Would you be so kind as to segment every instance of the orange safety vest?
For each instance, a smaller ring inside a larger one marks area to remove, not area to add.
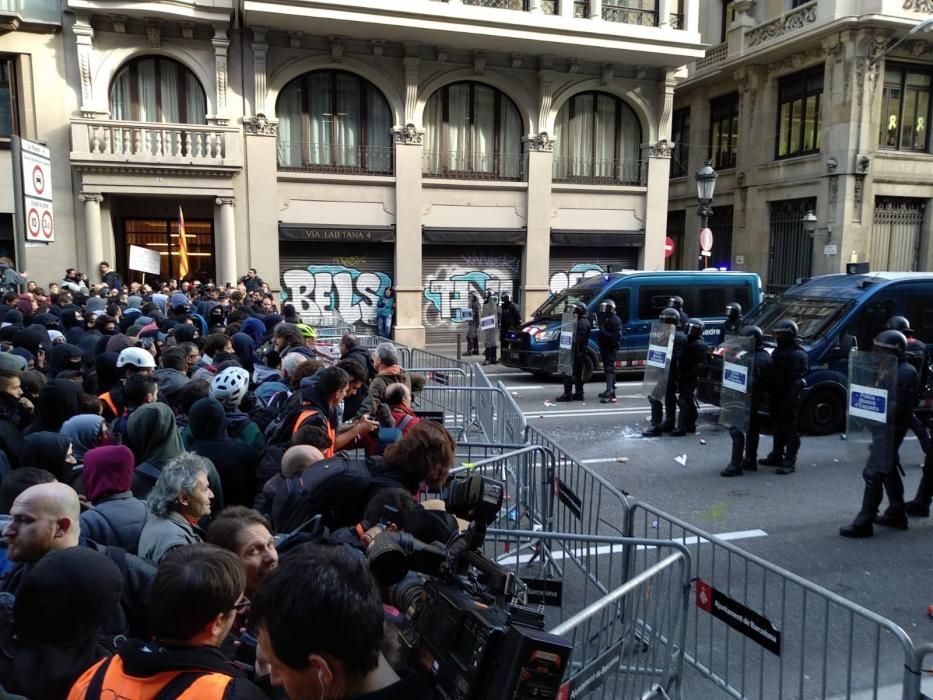
[[[329,420],[325,420],[325,424],[329,440],[329,447],[322,451],[325,459],[333,457],[335,453],[335,446],[336,432]],[[318,409],[305,409],[300,412],[293,427],[292,436],[297,432],[307,418],[319,413]]]
[[[102,700],[106,698],[130,698],[134,700],[159,700],[171,698],[181,700],[221,700],[233,677],[229,675],[213,671],[166,671],[145,678],[126,675],[121,657],[116,655],[96,664],[89,669],[76,681],[68,695],[66,700]]]
[[[115,417],[119,417],[121,414],[112,398],[111,393],[108,391],[98,396],[99,399],[106,404],[112,413]]]

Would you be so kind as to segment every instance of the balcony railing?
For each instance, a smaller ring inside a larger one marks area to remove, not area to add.
[[[589,0],[574,0],[573,7],[573,16],[576,18],[590,18],[590,5]]]
[[[685,25],[684,24],[685,18],[684,14],[680,13],[671,13],[669,17],[669,23],[671,28],[676,29],[684,29]]]
[[[500,9],[526,11],[529,9],[527,0],[462,0],[462,4],[466,5],[477,6]]]
[[[641,160],[601,159],[586,159],[555,156],[553,160],[553,182],[583,184],[645,185],[647,176],[647,165],[645,161]]]
[[[658,15],[657,8],[653,9],[646,9],[610,3],[604,3],[602,7],[602,18],[607,21],[645,26],[658,26]]]
[[[696,64],[697,70],[704,70],[720,63],[726,60],[728,56],[728,43],[725,42],[708,49],[704,57],[698,60]]]
[[[559,15],[559,4],[558,0],[541,0],[541,9],[543,14],[548,15]]]
[[[242,167],[241,143],[242,139],[239,128],[209,125],[156,123],[76,118],[72,120],[72,161],[88,160],[98,164],[148,164],[172,166]]]
[[[525,177],[525,155],[518,154],[440,151],[424,150],[421,169],[424,177],[469,180],[491,180],[522,181]]]
[[[392,146],[341,145],[293,142],[278,140],[277,145],[279,170],[285,171],[356,175],[390,175],[394,173],[393,150]]]

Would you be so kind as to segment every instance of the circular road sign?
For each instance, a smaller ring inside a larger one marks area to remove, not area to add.
[[[665,242],[664,251],[665,257],[670,257],[674,254],[675,248],[674,240],[670,237],[666,237]]]
[[[41,218],[41,227],[42,233],[46,239],[51,239],[53,234],[53,218],[51,212],[47,211],[43,211]]]
[[[706,252],[710,252],[713,245],[713,233],[709,227],[701,229],[699,236],[701,249]]]
[[[38,237],[41,229],[41,218],[36,208],[31,208],[27,214],[26,220],[27,224],[28,235],[33,238]]]
[[[42,194],[45,187],[45,178],[44,173],[40,165],[35,165],[32,174],[34,188],[37,194]]]

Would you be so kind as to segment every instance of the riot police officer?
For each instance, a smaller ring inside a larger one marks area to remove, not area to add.
[[[684,332],[686,340],[679,362],[679,367],[677,377],[678,404],[680,411],[677,429],[671,432],[671,436],[683,436],[689,433],[695,433],[698,413],[695,395],[698,378],[705,365],[709,349],[702,337],[705,325],[701,319],[689,318],[684,327]]]
[[[760,424],[759,411],[764,407],[770,380],[771,364],[771,354],[765,349],[763,332],[759,326],[751,325],[741,329],[740,336],[754,338],[755,349],[753,357],[750,410],[747,435],[730,426],[730,434],[732,441],[732,452],[730,464],[720,473],[725,477],[740,476],[745,471],[758,471],[757,453],[760,435]]]
[[[506,335],[509,330],[518,329],[521,325],[521,315],[518,305],[511,301],[509,293],[503,293],[501,296],[500,319],[500,328],[499,335],[501,348],[505,348],[506,339]]]
[[[921,394],[929,378],[929,373],[927,357],[927,351],[925,343],[916,338],[907,318],[902,316],[892,316],[887,323],[887,328],[902,332],[907,339],[907,349],[905,353],[905,360],[917,370],[919,378]],[[918,416],[915,410],[911,417],[910,428],[918,438],[922,450],[925,454],[930,451],[931,443],[930,435],[923,420]]]
[[[681,296],[675,295],[676,296],[671,296],[668,302],[668,308],[674,308],[678,312],[680,319],[677,327],[682,330],[689,319],[688,315],[684,309],[684,301]]]
[[[797,346],[798,327],[796,323],[788,318],[777,322],[772,329],[777,345],[771,357],[772,364],[769,388],[769,407],[772,424],[773,444],[771,452],[757,463],[764,466],[776,466],[778,474],[794,474],[800,443],[798,424],[801,394],[805,386],[808,369],[808,359],[806,353]]]
[[[486,289],[484,301],[481,312],[481,324],[483,318],[490,318],[495,319],[493,323],[485,328],[481,328],[483,338],[485,359],[482,365],[491,365],[497,363],[497,346],[499,319],[499,307],[491,291]]]
[[[467,350],[465,355],[478,355],[479,333],[478,335],[481,311],[480,297],[479,293],[474,290],[470,293],[469,304],[472,318],[468,321],[467,332]]]
[[[674,327],[675,333],[671,359],[663,403],[649,394],[648,398],[651,409],[651,427],[641,434],[646,437],[659,437],[665,432],[669,433],[675,429],[676,423],[677,393],[677,377],[681,355],[686,342],[686,336],[679,328],[680,314],[674,307],[668,307],[661,312],[659,320]]]
[[[840,534],[845,537],[855,538],[870,537],[873,533],[873,523],[905,530],[908,526],[903,497],[903,485],[897,453],[907,431],[911,415],[915,407],[919,393],[919,376],[916,369],[906,361],[907,339],[899,330],[887,329],[878,334],[874,340],[873,352],[893,354],[898,360],[894,396],[890,415],[893,415],[893,425],[881,424],[873,431],[869,457],[863,473],[865,484],[861,509],[851,525],[840,528]],[[887,493],[889,506],[883,515],[875,516],[883,497],[883,492]]]
[[[606,390],[600,394],[601,403],[616,403],[615,386],[615,358],[620,345],[622,325],[621,320],[617,314],[615,302],[609,298],[599,304],[599,333],[597,341],[599,347],[606,380]]]
[[[742,325],[741,319],[742,315],[742,308],[740,304],[736,302],[732,302],[726,305],[726,318],[723,329],[723,335],[739,335]]]
[[[587,317],[585,305],[579,303],[574,305],[573,312],[576,317],[576,321],[572,344],[572,376],[563,375],[564,393],[556,398],[556,401],[563,402],[574,400],[584,401],[583,373],[588,343],[591,331],[591,323]]]

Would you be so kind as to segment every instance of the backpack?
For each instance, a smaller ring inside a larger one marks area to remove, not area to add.
[[[264,433],[267,445],[288,445],[291,439],[294,423],[303,408],[300,393],[297,392],[278,404],[275,408],[275,415],[269,423],[265,426]],[[274,402],[276,397],[272,397]]]

